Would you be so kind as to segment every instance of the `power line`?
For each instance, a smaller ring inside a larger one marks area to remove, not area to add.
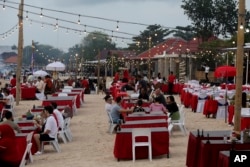
[[[116,23],[119,23],[130,24],[144,26],[151,26],[148,24],[142,23],[129,21],[119,20],[112,19],[108,18],[106,18],[95,16],[86,15],[77,13],[70,12],[58,10],[46,8],[42,8],[37,6],[26,4],[23,5],[26,6],[33,8],[39,9],[43,10],[41,11],[47,10],[47,11],[60,13],[76,16],[89,18],[93,19],[97,19],[101,20],[108,21]],[[161,25],[162,28],[171,29],[173,30],[177,28],[169,27]],[[6,3],[19,4],[19,3],[11,1],[6,1]],[[0,1],[4,1],[2,0],[0,0]]]

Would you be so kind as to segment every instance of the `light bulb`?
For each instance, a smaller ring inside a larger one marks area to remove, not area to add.
[[[242,29],[245,27],[243,25],[242,22],[239,28]]]

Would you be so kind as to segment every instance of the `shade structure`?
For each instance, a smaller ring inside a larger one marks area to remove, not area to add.
[[[62,63],[58,61],[51,63],[46,66],[46,70],[51,71],[64,71],[65,69],[65,65]]]
[[[34,71],[33,76],[35,76],[40,77],[38,76],[43,77],[50,74],[46,73],[48,72],[41,70],[39,70],[35,72]]]
[[[225,77],[232,77],[236,76],[236,67],[230,66],[220,66],[216,68],[214,74],[214,75],[216,78]]]

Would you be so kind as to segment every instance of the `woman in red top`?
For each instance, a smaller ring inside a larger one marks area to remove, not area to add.
[[[12,80],[11,78],[10,83],[11,87],[15,87],[16,85],[16,75],[14,73]]]

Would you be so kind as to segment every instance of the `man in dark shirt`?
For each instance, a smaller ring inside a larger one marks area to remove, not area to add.
[[[154,93],[156,98],[157,96],[159,98],[159,102],[165,106],[166,108],[167,105],[166,100],[164,96],[161,92],[160,88],[157,88]]]

